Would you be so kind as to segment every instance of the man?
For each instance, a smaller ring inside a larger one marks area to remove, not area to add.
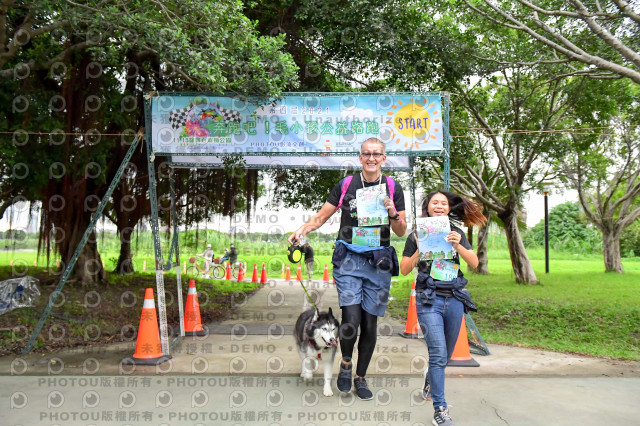
[[[203,278],[210,278],[209,271],[214,257],[214,253],[212,249],[212,245],[211,244],[207,244],[205,251],[197,256],[200,257],[204,257],[204,269]]]
[[[237,250],[234,244],[232,244],[234,243],[230,244],[229,257],[229,261],[233,268],[237,260],[238,256]]]
[[[304,254],[304,261],[308,276],[308,279],[311,280],[313,279],[314,253],[312,248],[308,242],[305,242],[302,250]]]
[[[392,275],[398,275],[398,260],[394,249],[390,244],[390,231],[401,237],[406,231],[405,207],[402,188],[390,178],[383,177],[381,169],[386,157],[384,143],[376,138],[369,138],[362,143],[359,158],[363,172],[345,178],[336,184],[321,209],[289,237],[288,241],[292,244],[321,226],[340,208],[342,209],[340,227],[333,256],[333,277],[337,288],[342,315],[340,330],[340,342],[342,358],[337,384],[339,391],[346,392],[351,390],[352,356],[360,328],[356,374],[353,381],[356,388],[356,395],[363,400],[371,400],[373,396],[366,383],[365,374],[375,348],[378,316],[383,316],[386,308]],[[368,217],[357,217],[366,212]],[[377,200],[372,203],[366,200]]]

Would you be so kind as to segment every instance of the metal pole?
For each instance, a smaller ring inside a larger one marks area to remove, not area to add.
[[[132,156],[142,135],[140,130],[132,142],[122,162],[112,180],[97,209],[94,213],[90,223],[86,229],[68,264],[66,266],[59,282],[49,298],[47,305],[22,353],[27,355],[31,350],[36,342],[42,328],[65,284],[77,262],[82,250],[94,229],[96,224],[102,213]]]
[[[548,206],[548,191],[544,191],[544,211],[545,223],[544,227],[545,237],[545,273],[549,273],[549,229]]]

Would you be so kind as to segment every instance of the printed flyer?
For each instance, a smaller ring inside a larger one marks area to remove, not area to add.
[[[455,251],[450,243],[445,239],[451,230],[448,216],[437,216],[435,217],[416,218],[418,242],[418,246],[420,254],[420,258],[424,260],[447,259],[452,259],[454,255]]]
[[[386,188],[386,184],[382,184],[359,189],[356,190],[358,226],[372,226],[387,225],[389,222],[388,212],[384,206],[384,199],[387,195]]]

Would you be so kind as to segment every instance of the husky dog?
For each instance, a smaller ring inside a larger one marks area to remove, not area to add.
[[[307,380],[311,380],[313,375],[313,370],[319,361],[322,360],[324,373],[324,383],[323,394],[326,396],[332,396],[331,381],[335,356],[337,351],[339,322],[333,315],[331,308],[326,312],[319,312],[314,309],[307,310],[298,317],[294,330],[294,334],[300,357],[302,361],[301,377]]]

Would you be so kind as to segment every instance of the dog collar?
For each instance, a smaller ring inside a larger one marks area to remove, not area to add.
[[[316,347],[316,342],[311,340],[309,337],[308,341],[309,343],[315,350],[320,351],[320,348],[318,347]],[[321,359],[321,352],[318,352],[317,357],[318,355],[318,359]]]

